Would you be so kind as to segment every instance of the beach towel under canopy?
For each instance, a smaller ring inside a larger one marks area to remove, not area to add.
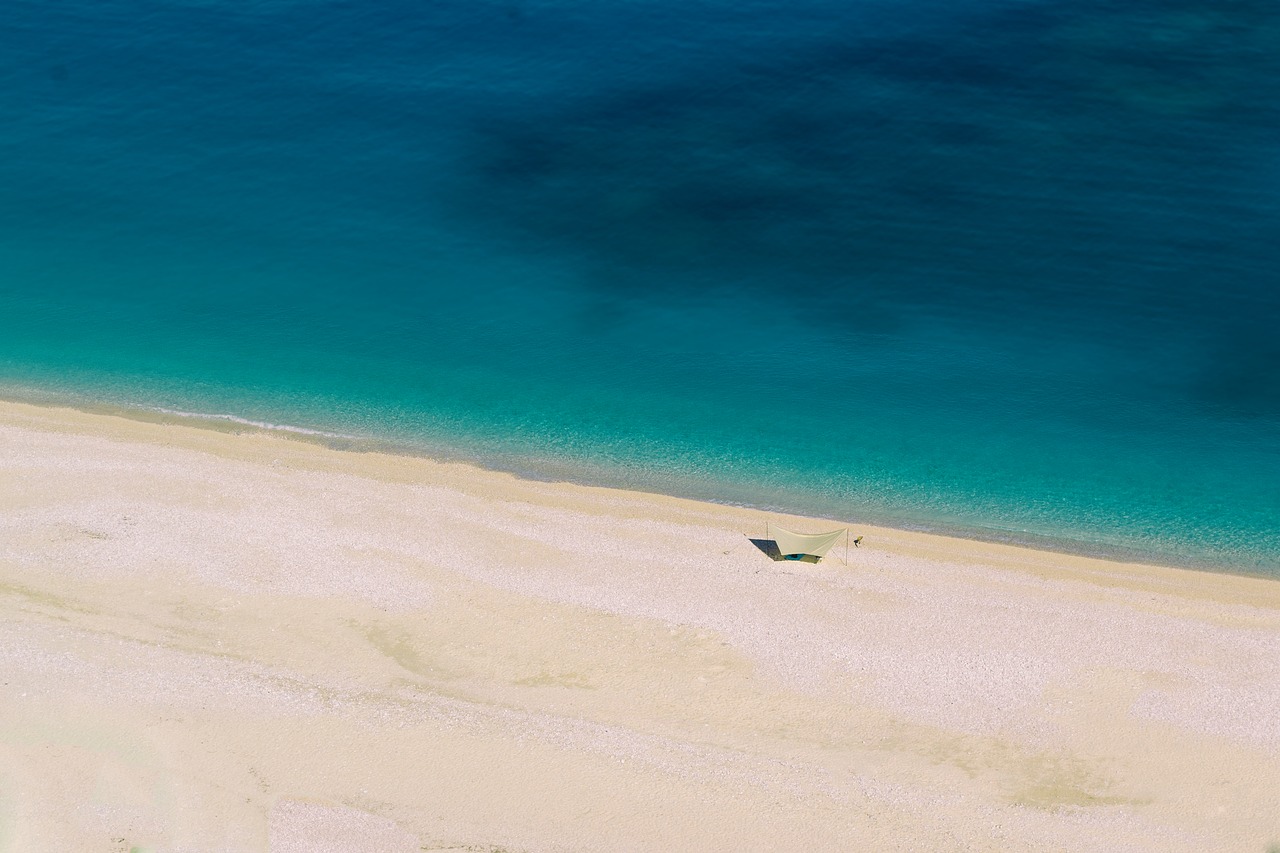
[[[826,533],[816,534],[803,534],[790,531],[775,526],[770,528],[780,553],[784,556],[803,555],[822,558],[839,539],[847,533],[847,527]]]

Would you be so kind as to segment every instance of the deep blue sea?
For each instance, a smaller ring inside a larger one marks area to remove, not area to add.
[[[6,0],[0,8],[0,394],[212,414],[338,433],[528,473],[1180,565],[1280,574],[1280,11],[1274,0],[789,0],[438,0]]]

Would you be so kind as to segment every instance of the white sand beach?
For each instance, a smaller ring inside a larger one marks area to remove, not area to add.
[[[1265,851],[1280,843],[1280,582],[1121,563],[865,526],[846,567],[841,546],[819,565],[771,562],[750,542],[772,522],[815,533],[833,523],[598,487],[530,481],[461,464],[332,449],[280,435],[228,432],[5,402],[0,418],[0,851],[581,851]]]

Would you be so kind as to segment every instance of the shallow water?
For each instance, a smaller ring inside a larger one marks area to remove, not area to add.
[[[366,437],[536,473],[1166,562],[1249,571],[1280,572],[1280,291],[1274,282],[1280,233],[1280,13],[1270,4],[988,2],[944,3],[633,3],[63,2],[7,3],[0,39],[0,382],[93,400],[218,414]]]

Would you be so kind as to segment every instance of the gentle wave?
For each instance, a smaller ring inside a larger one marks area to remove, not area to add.
[[[321,430],[295,425],[268,422],[250,419],[231,414],[186,411],[154,406],[139,406],[138,409],[155,412],[167,416],[198,421],[208,421],[227,422],[266,431],[279,432],[350,441],[372,440],[365,436]]]

